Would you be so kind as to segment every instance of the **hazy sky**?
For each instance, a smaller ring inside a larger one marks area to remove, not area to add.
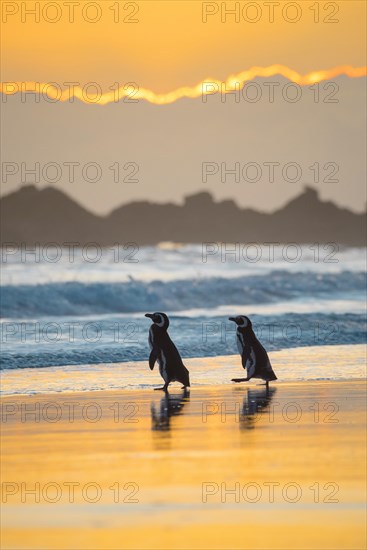
[[[253,81],[263,97],[254,103],[228,95],[223,103],[219,94],[207,98],[206,103],[200,99],[183,99],[169,105],[159,106],[143,101],[135,103],[111,103],[105,106],[90,105],[77,101],[73,103],[52,103],[42,100],[38,103],[29,95],[23,104],[20,95],[8,96],[2,107],[3,127],[8,137],[3,144],[3,168],[6,160],[8,175],[2,185],[3,192],[14,190],[22,183],[35,183],[40,186],[53,185],[63,190],[94,211],[106,212],[123,203],[133,200],[170,201],[181,202],[184,196],[205,189],[212,192],[217,199],[232,198],[242,205],[268,211],[280,206],[299,193],[306,183],[320,190],[321,197],[359,211],[364,210],[366,202],[365,167],[366,135],[366,78],[340,77],[331,82],[321,83],[319,102],[314,100],[314,91],[308,87],[302,88],[302,95],[296,103],[285,101],[282,93],[290,83],[283,78]],[[274,84],[274,102],[268,102],[266,84]]]

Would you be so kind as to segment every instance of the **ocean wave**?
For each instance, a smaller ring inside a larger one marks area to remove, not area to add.
[[[148,333],[150,322],[142,316],[126,318],[121,323],[116,316],[109,318],[90,318],[86,325],[82,320],[73,318],[72,325],[67,318],[58,318],[58,322],[43,321],[22,323],[4,322],[0,324],[0,330],[2,343],[2,356],[0,362],[0,370],[71,365],[92,365],[146,360],[149,356]],[[321,313],[305,314],[288,313],[283,315],[251,315],[255,333],[268,351],[299,347],[361,344],[366,341],[366,315],[348,313],[338,314],[325,314]],[[228,316],[199,317],[195,318],[173,315],[169,331],[183,358],[224,356],[237,354],[235,326],[228,322]]]
[[[47,316],[78,316],[155,311],[182,311],[194,308],[215,308],[227,304],[242,305],[275,303],[310,298],[345,298],[358,294],[363,297],[366,287],[367,278],[365,272],[347,272],[322,274],[309,272],[291,273],[284,271],[275,271],[265,275],[244,276],[230,279],[218,277],[189,279],[162,282],[157,280],[149,282],[132,280],[119,283],[89,283],[73,282],[36,285],[3,286],[1,290],[1,300],[0,317],[5,318],[35,318]]]

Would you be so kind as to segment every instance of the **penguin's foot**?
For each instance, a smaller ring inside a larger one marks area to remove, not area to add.
[[[230,381],[232,381],[238,383],[246,381],[248,381],[251,379],[247,378],[235,378]]]
[[[168,385],[164,385],[163,387],[154,388],[155,391],[163,391],[168,392]]]

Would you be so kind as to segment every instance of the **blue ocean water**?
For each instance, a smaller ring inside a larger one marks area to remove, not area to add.
[[[150,321],[144,317],[144,312],[165,311],[171,317],[170,333],[183,357],[199,357],[236,354],[234,326],[227,320],[229,315],[241,313],[251,317],[255,330],[268,351],[305,346],[364,343],[366,336],[366,294],[365,249],[343,249],[331,258],[329,254],[315,256],[314,246],[302,246],[300,259],[291,262],[280,249],[273,258],[263,256],[260,261],[239,261],[237,256],[218,254],[207,256],[199,245],[178,246],[165,244],[159,247],[149,247],[139,250],[138,260],[131,263],[117,261],[113,251],[94,262],[89,260],[81,249],[71,261],[68,254],[54,262],[36,255],[26,256],[19,254],[3,259],[0,316],[1,314],[2,369],[122,362],[147,359],[148,352],[147,338]]]

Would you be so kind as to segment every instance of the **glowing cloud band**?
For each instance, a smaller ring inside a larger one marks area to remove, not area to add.
[[[5,82],[0,85],[0,92],[6,95],[12,95],[16,93],[35,93],[47,97],[49,101],[71,101],[76,98],[85,103],[104,105],[122,100],[129,102],[144,100],[154,104],[161,105],[169,104],[183,98],[197,98],[219,92],[226,93],[237,89],[241,85],[258,77],[267,78],[277,75],[282,76],[290,81],[302,86],[310,85],[344,75],[350,78],[357,78],[367,76],[367,67],[359,67],[355,68],[349,65],[339,66],[331,69],[315,71],[302,75],[283,65],[273,65],[268,67],[254,67],[250,69],[228,77],[226,81],[208,78],[193,87],[182,87],[165,94],[158,94],[148,89],[140,88],[135,83],[130,83],[114,89],[110,88],[111,91],[103,93],[97,83],[88,83],[83,89],[79,86],[71,86],[64,90],[54,83],[20,82]],[[86,88],[93,90],[86,92]]]

